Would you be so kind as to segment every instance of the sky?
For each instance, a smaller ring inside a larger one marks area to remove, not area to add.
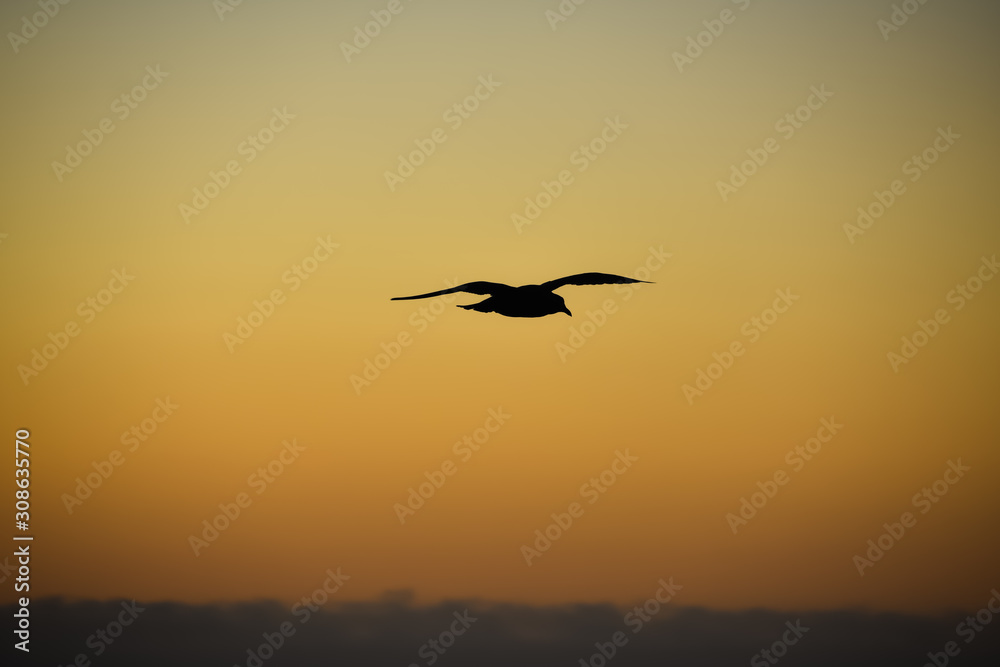
[[[270,599],[290,606],[340,568],[349,577],[335,600],[364,602],[401,590],[423,605],[461,597],[532,606],[645,601],[665,578],[684,586],[673,603],[721,610],[854,609],[931,613],[980,608],[1000,581],[997,331],[1000,320],[996,170],[1000,8],[980,0],[923,4],[904,21],[889,2],[586,2],[564,17],[556,1],[218,2],[71,2],[43,21],[36,4],[18,0],[0,8],[5,34],[0,273],[2,432],[30,431],[34,596],[195,604]],[[594,270],[655,283],[561,288],[572,314],[520,320],[455,308],[481,299],[468,293],[427,301],[389,301],[480,279],[520,286]]]

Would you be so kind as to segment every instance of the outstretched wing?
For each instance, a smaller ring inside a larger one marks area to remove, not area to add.
[[[650,281],[643,281],[615,275],[611,274],[593,272],[573,275],[543,283],[541,286],[551,291],[567,285],[589,285],[612,284],[644,283]]]
[[[390,300],[407,300],[428,298],[458,292],[466,292],[479,295],[492,295],[504,291],[515,289],[504,284],[482,281],[478,281],[463,284],[452,288],[419,295],[403,297],[395,297]]]

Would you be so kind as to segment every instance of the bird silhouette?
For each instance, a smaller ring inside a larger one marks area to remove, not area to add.
[[[470,282],[447,289],[419,295],[393,298],[390,300],[408,300],[428,298],[459,292],[465,292],[478,295],[490,295],[486,300],[470,305],[459,305],[460,308],[487,313],[493,312],[509,317],[535,318],[562,312],[572,316],[562,297],[553,291],[567,285],[589,285],[643,283],[648,282],[610,274],[593,272],[574,275],[546,282],[539,285],[524,285],[515,287],[498,283],[482,281]]]

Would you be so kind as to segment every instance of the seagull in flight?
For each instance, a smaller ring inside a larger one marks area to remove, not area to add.
[[[443,290],[419,295],[393,298],[390,300],[408,300],[429,298],[457,292],[465,292],[478,295],[489,295],[489,298],[475,304],[458,306],[464,309],[487,313],[493,312],[509,317],[535,318],[562,312],[572,316],[562,297],[554,293],[554,290],[567,285],[586,285],[648,283],[648,282],[610,274],[593,272],[574,275],[546,282],[539,285],[524,285],[515,287],[493,282],[479,281],[467,283]]]

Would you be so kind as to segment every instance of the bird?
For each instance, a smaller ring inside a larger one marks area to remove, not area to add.
[[[567,285],[590,285],[644,283],[648,282],[611,274],[591,272],[578,274],[553,280],[537,285],[511,286],[499,283],[483,281],[470,282],[447,289],[413,296],[395,297],[390,300],[409,300],[429,298],[459,292],[465,292],[477,295],[489,295],[489,298],[474,304],[457,306],[463,309],[486,313],[496,313],[507,317],[536,318],[559,313],[564,313],[572,317],[572,313],[566,306],[564,299],[553,291]]]

